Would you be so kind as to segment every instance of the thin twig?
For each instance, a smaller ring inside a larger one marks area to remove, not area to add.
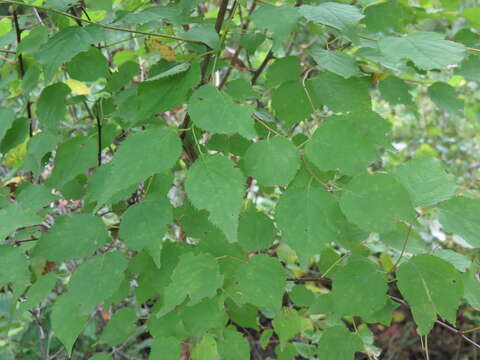
[[[396,272],[395,271],[404,255],[412,229],[412,224],[409,224],[406,237],[403,244],[399,257],[392,268],[389,272],[390,273]]]
[[[255,85],[260,75],[264,70],[268,64],[269,61],[274,58],[273,50],[271,49],[267,54],[260,66],[254,72],[251,80],[251,84],[254,85]]]
[[[14,50],[4,49],[0,49],[0,53],[15,54],[16,54],[16,51]]]

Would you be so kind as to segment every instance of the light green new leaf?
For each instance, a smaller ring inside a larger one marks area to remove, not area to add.
[[[276,312],[280,310],[285,289],[286,283],[286,277],[281,263],[276,259],[264,254],[254,255],[247,263],[240,264],[234,278],[237,282],[238,291],[240,292],[240,298],[244,301],[258,307],[264,307]]]
[[[325,330],[320,339],[318,349],[318,355],[321,360],[353,360],[355,353],[363,349],[363,344],[359,335],[352,333],[344,326],[334,326]]]
[[[316,6],[306,5],[301,5],[299,12],[308,20],[317,23],[327,25],[344,32],[350,32],[353,28],[364,16],[359,9],[353,6],[334,2],[326,2]]]
[[[347,219],[352,223],[367,231],[382,233],[387,233],[395,230],[396,222],[400,220],[412,223],[415,222],[415,212],[408,193],[404,187],[392,177],[388,175],[379,173],[373,175],[369,175],[365,173],[354,177],[345,187],[340,202],[340,206]]]
[[[313,79],[311,83],[312,91],[311,95],[314,101],[326,105],[332,112],[345,112],[366,111],[371,110],[371,99],[370,95],[369,84],[367,80],[363,78],[351,78],[347,79],[329,72],[323,72]]]
[[[480,247],[480,199],[473,199],[459,196],[449,200],[440,206],[440,211],[439,220],[443,227],[444,231],[458,235],[474,247]]]
[[[462,279],[459,272],[453,265],[446,261],[431,255],[418,255],[405,262],[398,268],[397,272],[398,286],[402,294],[409,304],[411,308],[414,319],[418,326],[418,333],[421,335],[427,335],[433,327],[437,317],[437,313],[443,318],[455,325],[456,321],[456,312],[464,293]]]
[[[21,248],[19,247],[14,247],[11,245],[0,245],[0,288],[10,283],[24,284],[28,284],[30,276],[28,268],[27,260]]]
[[[74,343],[83,330],[88,321],[89,317],[90,316],[78,311],[78,303],[67,294],[63,294],[57,298],[53,306],[50,317],[52,330],[58,339],[62,342],[66,349],[68,355],[70,356],[72,349]]]
[[[466,50],[464,45],[452,41],[444,40],[443,35],[433,32],[419,31],[403,37],[396,37],[388,36],[380,39],[378,45],[382,53],[388,57],[397,61],[406,58],[411,59],[418,68],[425,70],[440,69],[450,65],[458,64],[462,61],[466,54]]]
[[[276,316],[272,322],[275,332],[278,336],[280,341],[280,346],[283,350],[290,339],[302,331],[302,318],[295,309],[289,308],[284,307],[279,315]]]
[[[316,62],[318,67],[336,74],[341,76],[345,78],[349,78],[353,76],[359,76],[360,72],[358,68],[354,59],[350,56],[340,51],[336,50],[330,50],[332,51],[325,50],[320,47],[315,47],[310,50],[310,54]]]
[[[282,42],[288,38],[291,33],[295,30],[298,21],[301,16],[296,8],[290,5],[276,6],[268,5],[266,4],[256,9],[251,16],[253,23],[260,28],[267,28],[272,34],[274,50],[275,53],[281,49]]]
[[[402,164],[392,170],[392,174],[398,182],[399,182],[406,188],[410,195],[413,205],[427,207],[434,205],[439,202],[450,199],[455,193],[457,187],[454,178],[445,172],[442,162],[435,158],[431,157],[419,157]]]
[[[392,76],[390,76],[385,79],[380,81],[378,86],[381,95],[386,101],[392,105],[402,104],[407,105],[413,104],[412,96],[409,92],[409,87],[406,82],[399,78]]]
[[[213,85],[207,84],[195,91],[191,97],[188,104],[188,111],[195,125],[205,130],[215,133],[232,133],[237,132],[248,139],[255,137],[254,121],[252,115],[254,108],[249,105],[237,105],[229,95],[216,89]]]
[[[159,359],[168,360],[176,360],[180,359],[181,355],[181,342],[177,339],[173,337],[161,337],[159,338],[155,338],[153,344],[152,342],[151,351],[149,356],[149,360],[155,360]]]
[[[181,152],[181,143],[176,133],[170,130],[162,128],[152,128],[131,135],[123,142],[113,157],[109,178],[109,183],[104,192],[100,193],[98,198],[93,200],[97,200],[97,206],[104,204],[120,191],[124,190],[145,180],[150,176],[155,174],[164,172],[172,168],[180,156]]]
[[[269,217],[262,213],[257,211],[253,208],[252,208],[241,214],[239,222],[238,235],[238,242],[239,244],[245,252],[251,252],[265,249],[272,245],[275,239],[275,235],[276,231],[272,221]]]
[[[80,52],[87,51],[91,45],[100,42],[103,37],[103,29],[94,25],[84,27],[74,26],[62,29],[53,36],[35,53],[35,57],[41,65],[45,65],[56,70],[62,64],[68,61]]]
[[[339,316],[367,316],[381,310],[385,305],[388,299],[387,294],[388,288],[386,275],[381,272],[380,268],[368,259],[360,258],[352,258],[346,265],[342,267],[335,273],[331,295],[333,301],[334,313]]]
[[[430,98],[435,104],[440,109],[454,114],[459,112],[463,110],[464,106],[463,100],[459,99],[457,95],[457,90],[449,84],[441,82],[436,82],[430,86],[427,91]]]
[[[298,80],[282,83],[284,84],[273,90],[271,106],[275,112],[276,117],[285,122],[287,127],[292,126],[308,118],[313,111],[305,90],[302,83]]]
[[[191,353],[191,360],[215,360],[217,357],[217,344],[213,335],[206,334],[199,343],[194,346]]]
[[[183,302],[188,295],[189,299],[188,305],[191,306],[199,303],[203,298],[212,298],[223,284],[224,277],[220,273],[220,269],[218,263],[214,257],[208,254],[193,255],[192,251],[181,256],[177,265],[175,268],[171,277],[171,282],[167,287],[163,295],[163,304],[157,316],[162,316],[168,313]]]
[[[62,261],[72,259],[82,258],[90,255],[108,241],[109,237],[106,227],[100,218],[88,214],[79,213],[57,217],[54,224],[47,232],[43,233],[36,245],[33,252],[33,256],[37,257],[41,257],[51,261]]]
[[[73,179],[78,175],[85,172],[90,168],[95,167],[97,163],[97,159],[98,141],[96,137],[90,136],[78,136],[69,139],[58,147],[55,157],[55,166],[50,177],[47,181],[47,185],[60,190],[64,185]]]
[[[241,333],[236,330],[234,326],[229,326],[224,330],[223,335],[223,339],[218,342],[218,352],[222,360],[250,360],[250,349],[249,342],[243,337]]]
[[[76,312],[83,314],[88,314],[99,304],[113,295],[119,287],[124,278],[124,271],[126,270],[128,263],[125,257],[121,253],[116,251],[98,255],[86,261],[80,265],[72,276],[69,284],[69,288],[66,294],[70,300],[77,303]]]
[[[219,155],[208,155],[199,157],[188,171],[185,183],[185,190],[191,202],[197,209],[210,211],[210,221],[222,230],[230,241],[235,241],[237,237],[238,220],[245,186],[245,180],[240,170],[233,167],[233,162],[226,157]]]
[[[294,249],[299,257],[302,264],[307,264],[309,259],[322,251],[325,244],[336,240],[338,231],[336,225],[343,217],[340,211],[337,201],[326,191],[322,188],[318,187],[308,187],[306,188],[289,188],[282,195],[278,203],[276,210],[276,219],[278,227],[282,232],[282,240]]]
[[[71,91],[67,85],[63,83],[56,83],[44,88],[41,93],[37,103],[37,116],[40,123],[42,125],[46,128],[55,132],[58,128],[61,121],[65,120],[66,106],[65,98]]]
[[[254,177],[261,185],[266,186],[280,185],[281,186],[287,186],[294,177],[300,167],[300,156],[298,150],[290,141],[283,137],[279,136],[275,136],[252,144],[247,151],[244,158],[244,167],[247,175]]]
[[[130,249],[138,250],[159,245],[167,230],[167,225],[173,221],[172,208],[167,198],[152,192],[142,201],[134,205],[129,207],[122,217],[119,232],[120,237]]]
[[[308,159],[322,171],[337,170],[344,174],[352,175],[364,170],[379,157],[378,147],[386,144],[388,140],[385,135],[390,129],[389,123],[376,113],[371,111],[366,112],[354,113],[343,115],[330,116],[321,123],[311,138],[305,149]]]
[[[105,328],[101,334],[99,340],[100,343],[105,343],[111,346],[117,346],[123,343],[127,340],[129,336],[133,334],[136,328],[136,324],[137,318],[134,308],[128,307],[117,310],[108,322]]]
[[[42,223],[43,218],[37,215],[32,211],[28,209],[24,208],[18,203],[13,203],[0,210],[0,241],[4,240],[5,238],[18,228],[31,226]]]

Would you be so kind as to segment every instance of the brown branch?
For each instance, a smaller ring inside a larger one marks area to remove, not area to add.
[[[257,70],[254,71],[251,82],[252,85],[256,85],[255,84],[258,79],[260,75],[265,69],[268,64],[269,61],[274,58],[273,52],[272,48],[267,54],[263,61]]]
[[[0,49],[0,53],[12,54],[16,54],[16,51],[14,50],[4,49]]]

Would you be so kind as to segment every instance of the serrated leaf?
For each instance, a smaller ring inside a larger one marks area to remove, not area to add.
[[[0,117],[2,120],[0,123],[0,142],[2,141],[7,132],[11,127],[13,124],[15,119],[15,115],[14,111],[10,108],[1,108],[0,111]]]
[[[439,109],[449,112],[453,114],[458,113],[463,110],[464,106],[463,100],[459,99],[457,95],[457,91],[450,85],[446,83],[440,82],[436,82],[427,89],[428,94],[430,98],[435,104]]]
[[[282,231],[282,237],[283,241],[293,248],[299,257],[302,264],[307,264],[310,257],[320,253],[326,243],[336,240],[338,231],[336,223],[343,218],[336,200],[326,191],[322,188],[316,187],[308,187],[306,188],[289,188],[282,195],[278,203],[276,211],[276,219],[278,228]]]
[[[165,360],[178,360],[181,356],[181,342],[177,339],[173,337],[161,337],[159,338],[155,338],[154,342],[152,343],[151,350],[149,357],[149,360],[156,360],[161,358]]]
[[[252,106],[248,105],[239,105],[235,103],[231,97],[227,94],[218,90],[210,84],[207,84],[195,91],[191,97],[188,104],[188,111],[195,125],[205,130],[215,133],[232,133],[237,132],[248,139],[252,138],[256,136],[252,114],[254,110]]]
[[[200,24],[191,28],[186,32],[180,35],[187,39],[202,42],[212,49],[217,50],[220,45],[220,39],[215,29],[212,25],[206,24]]]
[[[413,104],[412,96],[409,92],[409,87],[406,82],[399,78],[392,76],[390,76],[385,79],[379,82],[379,88],[381,96],[388,102],[392,105],[402,104],[407,105]]]
[[[221,229],[230,241],[235,241],[237,237],[238,220],[245,186],[245,181],[243,176],[239,169],[233,167],[232,161],[225,157],[220,155],[205,155],[196,160],[189,170],[185,182],[185,190],[191,202],[196,208],[209,211],[210,215],[209,220]]]
[[[201,341],[194,346],[191,353],[191,360],[215,360],[217,356],[217,344],[213,335],[208,334],[203,337]]]
[[[36,245],[33,252],[33,256],[44,258],[51,261],[61,261],[85,257],[90,255],[108,241],[109,236],[105,226],[100,218],[87,214],[78,213],[69,215],[57,217],[53,226],[47,232],[43,233]]]
[[[239,244],[245,252],[251,252],[265,249],[272,245],[275,239],[275,235],[276,231],[272,220],[266,215],[252,208],[241,214],[239,222],[238,235],[238,242]]]
[[[170,285],[165,290],[163,304],[157,316],[162,316],[170,312],[176,306],[181,304],[188,295],[189,299],[188,305],[191,306],[197,304],[204,298],[210,298],[214,296],[219,288],[223,285],[223,277],[219,271],[219,266],[215,258],[208,254],[203,254],[195,255],[190,252],[179,257],[179,261],[173,272]]]
[[[427,207],[434,205],[439,202],[450,199],[455,194],[457,187],[454,178],[446,173],[441,162],[435,158],[431,157],[419,157],[402,164],[392,170],[392,175],[406,188],[410,195],[413,205]]]
[[[37,114],[39,122],[47,129],[55,131],[58,129],[60,122],[64,120],[66,112],[66,106],[65,97],[70,93],[70,89],[65,83],[56,83],[44,88],[37,103]]]
[[[218,352],[222,360],[246,360],[250,359],[250,349],[249,342],[243,337],[241,333],[236,330],[234,326],[228,326],[223,333],[223,339],[217,343],[218,348]]]
[[[341,76],[345,78],[349,78],[353,76],[359,76],[360,72],[358,68],[354,59],[350,56],[340,51],[336,50],[325,50],[319,47],[315,47],[310,50],[310,54],[316,62],[318,67]]]
[[[411,223],[415,222],[415,212],[410,200],[407,190],[391,176],[384,174],[378,173],[373,175],[363,174],[356,176],[346,185],[340,200],[340,206],[347,219],[354,224],[367,231],[382,233],[386,233],[395,230],[396,221],[402,220]]]
[[[381,273],[380,269],[372,262],[368,258],[353,258],[343,267],[338,270],[334,276],[331,295],[334,307],[334,313],[338,316],[367,316],[382,309],[388,300],[387,294],[388,288],[386,275]]]
[[[94,81],[100,78],[105,78],[109,75],[108,63],[107,59],[103,55],[100,50],[93,47],[90,47],[87,51],[81,52],[70,60],[67,65],[67,73],[73,78],[80,81]]]
[[[363,349],[363,342],[358,334],[351,333],[348,329],[343,326],[336,326],[328,328],[324,331],[320,339],[318,349],[318,355],[321,360],[353,360],[355,353]]]
[[[28,284],[30,276],[28,268],[28,263],[26,258],[21,248],[10,245],[0,245],[0,288],[10,283],[23,284]]]
[[[36,177],[38,176],[41,170],[42,166],[41,160],[46,154],[54,149],[59,140],[58,136],[52,133],[47,131],[43,131],[34,135],[29,141],[27,145],[27,152],[23,164],[23,168],[28,171],[32,171],[33,175]]]
[[[43,185],[37,184],[29,184],[25,186],[17,196],[17,202],[25,209],[27,209],[35,213],[60,197],[53,195],[50,189]]]
[[[280,185],[281,186],[287,186],[294,177],[301,165],[299,152],[295,146],[288,140],[280,136],[276,136],[265,140],[262,140],[252,144],[247,151],[244,158],[244,167],[247,175],[254,177],[261,185],[266,186]]]
[[[343,115],[330,116],[321,123],[311,138],[306,147],[306,154],[310,161],[322,171],[334,170],[338,170],[342,173],[352,175],[362,171],[379,157],[378,147],[386,144],[388,140],[385,135],[390,129],[390,125],[380,116],[376,112],[370,112],[355,113]]]
[[[298,81],[291,81],[283,83],[278,88],[274,89],[272,96],[272,107],[275,111],[275,115],[281,120],[284,121],[287,127],[292,126],[308,118],[313,110],[308,98],[306,91],[301,82],[297,80]]]
[[[296,56],[289,56],[277,59],[267,68],[265,86],[267,88],[275,87],[285,82],[298,80],[300,76],[302,69],[299,58]]]
[[[278,260],[263,254],[253,256],[247,263],[239,264],[235,277],[242,300],[253,305],[266,308],[275,311],[279,311],[281,307],[283,295],[285,290],[286,283],[286,279],[283,267]]]
[[[444,40],[443,35],[434,32],[420,31],[401,37],[396,37],[388,36],[379,40],[378,45],[382,53],[394,60],[400,60],[406,58],[411,59],[418,68],[425,70],[440,69],[450,65],[459,64],[465,56],[466,52],[465,47],[461,44],[448,40]]]
[[[281,313],[275,317],[272,323],[274,329],[279,338],[280,344],[281,349],[283,350],[290,339],[302,331],[302,318],[295,309],[287,308],[283,308]]]
[[[458,196],[447,201],[440,206],[440,211],[439,220],[445,232],[457,234],[474,247],[480,247],[480,199],[474,199]]]
[[[477,310],[480,310],[480,283],[476,275],[477,267],[473,267],[462,275],[462,279],[464,286],[464,296],[468,303]]]
[[[437,317],[437,313],[443,318],[455,325],[456,321],[456,312],[464,293],[462,279],[459,272],[451,264],[446,261],[431,255],[418,255],[405,262],[398,268],[397,272],[398,286],[402,294],[411,307],[414,319],[418,326],[418,333],[421,335],[427,335],[433,327]]]
[[[20,313],[33,308],[45,299],[52,291],[55,285],[56,281],[56,273],[51,272],[39,278],[28,290],[25,295],[26,300],[20,303],[18,310],[19,314]]]
[[[0,210],[0,240],[4,239],[9,235],[16,230],[21,227],[26,227],[36,225],[42,223],[43,218],[37,215],[32,211],[27,208],[23,208],[19,203],[13,203]]]
[[[173,221],[172,209],[170,204],[166,197],[154,193],[149,195],[142,201],[128,208],[126,212],[123,214],[119,232],[121,238],[129,248],[137,251],[142,249],[160,245],[160,243],[167,230],[167,225]]]
[[[138,132],[131,135],[123,142],[118,151],[114,154],[109,177],[110,181],[109,185],[104,192],[99,194],[99,197],[91,200],[97,200],[97,206],[104,204],[120,191],[124,190],[145,180],[156,173],[162,173],[172,168],[179,157],[181,153],[181,143],[176,133],[170,130],[159,128],[152,128],[147,130]]]
[[[136,326],[137,317],[133,308],[123,308],[118,310],[117,310],[108,322],[105,328],[101,334],[99,340],[100,343],[105,343],[111,346],[117,346],[125,342],[128,338],[128,337],[134,333]]]
[[[351,32],[353,28],[364,16],[357,7],[349,5],[332,2],[326,2],[316,6],[306,5],[301,5],[299,12],[308,20],[317,23],[327,25],[344,32]]]
[[[327,106],[332,112],[345,112],[366,111],[371,110],[371,101],[368,81],[363,78],[351,78],[347,79],[329,72],[324,72],[312,80],[311,84],[313,91],[312,97],[318,102]]]

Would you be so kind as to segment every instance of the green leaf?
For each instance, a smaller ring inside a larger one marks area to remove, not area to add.
[[[19,228],[31,226],[36,225],[42,223],[43,218],[37,215],[32,211],[28,209],[23,208],[19,203],[13,203],[0,210],[0,240],[4,240],[6,237]]]
[[[224,303],[224,296],[217,296],[211,299],[204,299],[199,303],[192,306],[182,306],[180,309],[182,319],[185,326],[185,329],[190,336],[200,337],[209,330],[214,330],[223,328],[228,321],[228,317],[225,312]]]
[[[447,261],[453,265],[458,271],[464,272],[468,270],[472,265],[472,261],[466,256],[460,253],[453,250],[445,249],[438,248],[433,251],[432,254],[433,255]]]
[[[209,220],[223,231],[230,241],[235,241],[237,237],[238,220],[245,186],[245,181],[243,176],[239,169],[233,167],[233,162],[224,156],[218,155],[208,155],[199,157],[189,169],[185,182],[185,190],[189,199],[194,206],[201,210],[207,210],[210,214]]]
[[[62,189],[63,186],[73,179],[79,174],[84,173],[89,169],[96,166],[97,162],[98,141],[96,137],[90,136],[82,136],[81,135],[69,139],[58,147],[55,158],[55,166],[50,177],[47,181],[48,185],[57,189]]]
[[[66,110],[66,105],[65,98],[71,91],[67,85],[63,83],[56,83],[44,88],[37,102],[37,114],[40,124],[46,128],[55,132],[58,128],[61,121],[65,120]]]
[[[114,360],[112,356],[108,354],[98,353],[89,358],[89,360]]]
[[[162,173],[172,168],[180,156],[181,152],[181,143],[176,133],[170,130],[159,128],[151,128],[131,135],[124,141],[117,152],[113,156],[111,168],[109,174],[109,183],[104,192],[100,193],[98,198],[92,199],[97,201],[97,206],[104,204],[120,191],[124,190],[145,180],[149,177],[157,173]]]
[[[376,113],[369,111],[370,112],[355,113],[344,115],[330,116],[321,123],[311,138],[306,147],[306,154],[310,161],[322,171],[334,170],[338,170],[342,173],[352,175],[362,171],[379,157],[378,147],[386,144],[388,140],[384,134],[390,130],[390,124]]]
[[[309,21],[329,26],[344,32],[351,32],[354,27],[364,16],[359,9],[353,6],[349,5],[332,2],[326,2],[316,6],[306,5],[301,5],[299,12]]]
[[[312,106],[309,101],[306,91],[299,80],[282,83],[278,88],[274,89],[272,96],[272,107],[275,111],[275,115],[281,120],[284,121],[287,127],[293,126],[309,117],[312,112]]]
[[[478,69],[480,66],[480,58],[475,55],[471,55],[465,59],[464,60],[459,67],[455,69],[455,73],[456,75],[460,75],[464,77],[469,80],[478,81],[480,81],[480,72],[479,74]]]
[[[283,241],[293,248],[299,257],[302,264],[306,264],[311,257],[321,252],[325,244],[335,240],[338,232],[336,223],[343,218],[336,200],[326,191],[322,188],[318,187],[308,187],[306,188],[289,188],[282,195],[278,203],[276,211],[276,219],[278,228],[282,231],[282,237]]]
[[[237,105],[230,96],[225,93],[220,91],[210,84],[207,84],[195,91],[189,101],[188,106],[188,111],[195,125],[205,130],[215,133],[232,133],[237,132],[246,138],[250,139],[256,136],[252,115],[254,108],[249,105]]]
[[[323,72],[311,82],[313,92],[312,96],[320,103],[326,105],[332,112],[345,112],[366,111],[371,109],[371,101],[368,81],[363,78],[351,78],[347,79],[329,72]]]
[[[462,279],[464,286],[464,296],[468,303],[477,310],[480,310],[480,283],[476,276],[476,272],[477,268],[472,268],[462,275]]]
[[[450,85],[446,83],[440,82],[436,82],[430,86],[427,91],[430,98],[435,104],[439,109],[449,112],[453,114],[457,113],[463,110],[464,106],[464,102],[458,98],[456,89]]]
[[[324,331],[320,339],[318,349],[318,356],[323,360],[353,360],[355,353],[363,349],[363,344],[359,335],[351,332],[343,326],[335,326],[329,328]]]
[[[270,88],[275,87],[285,82],[298,80],[300,76],[302,70],[298,56],[288,56],[281,58],[277,59],[267,68],[265,86],[266,88]]]
[[[99,340],[100,343],[105,343],[111,346],[117,346],[126,342],[129,337],[134,333],[136,326],[137,317],[134,308],[123,308],[118,310],[117,310],[108,322],[105,328],[101,334]]]
[[[0,145],[0,152],[5,154],[19,145],[25,142],[29,135],[29,131],[30,123],[29,119],[24,117],[20,117],[15,120],[12,125],[7,131]]]
[[[405,58],[411,59],[417,67],[423,70],[441,69],[449,65],[459,64],[465,56],[466,52],[465,47],[461,44],[443,39],[443,35],[434,32],[420,31],[401,37],[396,37],[388,36],[380,39],[378,43],[379,48],[383,54],[392,59],[398,61]]]
[[[413,205],[427,207],[434,205],[439,202],[450,199],[455,194],[457,187],[454,178],[445,172],[442,162],[432,157],[419,157],[400,165],[392,170],[392,174],[398,182],[399,182],[406,188],[410,195]]]
[[[69,288],[66,294],[70,301],[77,303],[75,311],[82,314],[89,314],[95,307],[114,294],[124,279],[124,271],[126,270],[128,263],[125,257],[120,252],[116,251],[95,256],[81,264],[72,276],[69,284]]]
[[[478,30],[480,30],[480,19],[479,21],[480,15],[480,7],[470,7],[472,8],[467,8],[462,12],[462,16],[464,17],[468,20],[470,24]]]
[[[409,105],[413,104],[412,96],[409,92],[410,88],[406,83],[406,82],[399,78],[392,76],[390,76],[385,79],[379,82],[379,90],[381,95],[386,101],[392,105],[396,105],[400,104]]]
[[[0,288],[10,283],[17,283],[28,284],[30,277],[27,260],[21,248],[10,245],[0,245]]]
[[[409,304],[411,308],[414,319],[418,326],[418,334],[427,336],[436,321],[437,313],[443,318],[455,325],[456,321],[456,312],[464,293],[462,279],[459,273],[451,263],[431,255],[418,255],[405,262],[398,268],[397,272],[398,286],[402,294]]]
[[[39,176],[40,172],[42,168],[42,160],[45,155],[54,149],[59,140],[59,138],[54,134],[48,131],[44,131],[36,134],[30,139],[27,145],[27,153],[24,159],[23,168],[28,171],[32,171],[32,172],[35,177]]]
[[[224,330],[223,335],[223,339],[217,343],[218,348],[218,352],[222,360],[250,360],[250,349],[249,342],[243,337],[241,333],[236,330],[234,326],[229,326]]]
[[[74,343],[83,330],[88,321],[89,316],[78,311],[78,306],[77,302],[73,301],[68,294],[63,294],[57,298],[53,307],[50,317],[52,330],[58,339],[62,342],[66,349],[68,355],[70,356]]]
[[[397,0],[389,0],[382,2],[373,1],[370,5],[365,8],[365,17],[362,22],[366,25],[369,32],[387,32],[390,30],[402,31],[401,26],[405,18],[404,8],[398,4]]]
[[[82,258],[90,255],[108,241],[109,236],[105,226],[100,218],[87,214],[78,213],[69,215],[57,217],[54,224],[47,232],[43,233],[33,252],[33,256],[37,257],[41,257],[51,261],[62,261],[71,259]]]
[[[350,56],[340,51],[336,50],[325,50],[320,47],[315,47],[310,50],[310,54],[320,68],[336,74],[341,76],[344,78],[349,78],[355,76],[359,76],[360,72],[358,68],[354,59]]]
[[[265,28],[272,33],[274,51],[276,52],[281,49],[282,42],[287,39],[296,28],[300,15],[297,9],[290,5],[277,6],[267,5],[263,5],[256,9],[251,16],[252,21],[258,28]]]
[[[334,307],[334,313],[338,316],[367,316],[380,310],[384,307],[388,299],[387,294],[388,288],[386,275],[381,272],[378,266],[366,258],[359,258],[353,258],[343,267],[336,272],[333,281],[333,285],[331,294]]]
[[[252,252],[266,249],[274,243],[276,231],[272,220],[264,214],[255,210],[253,207],[240,215],[238,234],[238,240],[239,244],[245,252]]]
[[[43,208],[60,197],[53,195],[50,189],[43,185],[29,183],[29,184],[25,186],[17,196],[17,202],[25,209],[27,209],[33,212],[37,212]]]
[[[139,203],[129,207],[122,217],[119,233],[120,237],[124,241],[128,248],[135,250],[139,250],[159,245],[167,230],[167,225],[173,221],[172,208],[167,198],[154,193],[152,193]]]
[[[36,51],[44,45],[48,40],[48,31],[47,27],[41,26],[35,26],[28,34],[27,36],[23,37],[18,45],[17,50],[19,53],[23,53],[28,52],[32,53]]]
[[[188,295],[189,299],[188,306],[198,304],[202,299],[214,297],[218,289],[223,285],[224,278],[220,274],[219,266],[215,258],[208,254],[203,254],[195,255],[190,252],[179,257],[179,261],[171,276],[171,282],[165,290],[163,304],[157,316],[162,316],[168,313],[183,302]]]
[[[246,174],[255,178],[262,186],[271,186],[275,185],[286,186],[291,182],[300,167],[300,156],[298,150],[290,141],[280,136],[276,136],[265,140],[262,140],[252,144],[247,151],[244,158],[244,166]]]
[[[279,338],[280,344],[281,349],[283,350],[290,339],[302,331],[302,318],[295,309],[289,308],[284,307],[281,313],[275,317],[272,323],[274,329]]]
[[[87,51],[91,45],[100,42],[103,37],[103,29],[95,25],[92,25],[84,27],[74,26],[62,29],[53,36],[35,53],[35,57],[40,64],[45,65],[56,70],[62,64],[68,61],[80,52]]]
[[[453,233],[460,236],[471,245],[475,247],[480,247],[480,221],[480,199],[474,199],[458,196],[447,201],[440,206],[440,211],[439,220],[445,232]]]
[[[217,344],[213,336],[213,335],[208,334],[203,337],[201,341],[194,346],[191,353],[191,360],[215,360],[217,356]]]
[[[11,127],[13,124],[15,119],[15,115],[14,111],[10,108],[1,108],[0,111],[0,117],[2,120],[0,123],[0,142],[2,141],[4,137],[7,132]]]
[[[415,212],[411,203],[407,190],[391,176],[384,174],[378,173],[373,175],[362,174],[355,177],[346,185],[340,200],[340,206],[343,212],[349,221],[363,229],[371,232],[386,233],[395,230],[396,221],[402,220],[411,223],[415,223]]]
[[[181,342],[177,339],[173,337],[160,337],[155,339],[151,347],[151,351],[149,356],[149,360],[156,360],[161,358],[165,360],[176,360],[180,359],[181,355]]]
[[[212,49],[217,50],[220,45],[220,40],[218,34],[213,26],[205,24],[201,24],[191,28],[186,32],[181,35],[183,37],[190,40],[193,40],[202,42]]]
[[[26,300],[20,303],[18,310],[19,314],[20,313],[33,308],[42,302],[52,291],[56,283],[56,273],[51,272],[39,278],[28,290],[25,295]]]
[[[282,300],[286,284],[286,277],[281,263],[276,259],[264,254],[254,255],[247,263],[240,264],[235,276],[240,296],[242,300],[255,306],[262,307],[278,312],[281,308]]]
[[[109,73],[108,61],[102,54],[100,50],[94,47],[90,47],[88,50],[80,53],[71,59],[67,66],[67,71],[70,76],[71,77],[80,81],[94,81],[100,78],[106,78]]]

